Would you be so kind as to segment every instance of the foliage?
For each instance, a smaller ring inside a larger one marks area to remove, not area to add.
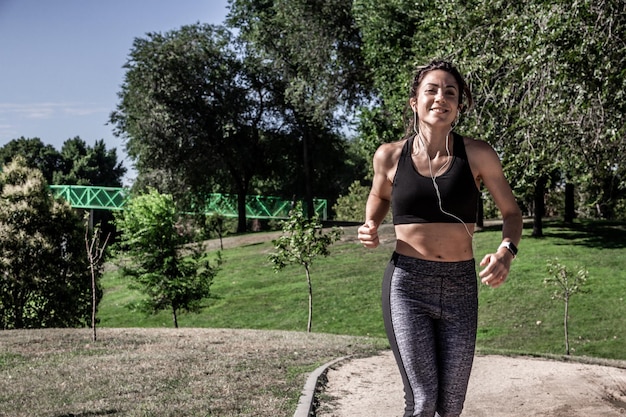
[[[93,147],[88,146],[83,139],[77,137],[64,141],[61,151],[62,163],[62,169],[54,174],[54,184],[83,185],[114,187],[122,187],[122,179],[126,172],[126,168],[123,167],[121,162],[118,162],[116,149],[107,150],[103,140],[97,140]]]
[[[349,187],[347,196],[340,196],[337,200],[337,202],[333,208],[335,212],[335,219],[342,221],[362,221],[364,217],[364,209],[369,195],[370,187],[361,185],[359,181],[356,181]]]
[[[89,146],[79,136],[65,141],[60,152],[50,145],[44,145],[40,139],[36,138],[27,139],[22,137],[11,141],[4,146],[0,148],[0,161],[9,162],[18,155],[25,159],[27,166],[40,170],[48,184],[81,185],[113,187],[122,187],[122,179],[126,172],[122,162],[118,162],[116,149],[107,150],[103,140],[97,140],[93,147]],[[104,233],[109,234],[115,233],[111,225],[112,215],[109,210],[93,210],[92,224],[101,224]]]
[[[295,163],[290,165],[291,173],[283,177],[287,182],[285,191],[299,198],[304,195],[307,213],[313,213],[313,196],[333,197],[344,190],[356,177],[357,172],[350,169],[340,127],[348,123],[354,107],[368,97],[370,78],[362,57],[360,32],[351,14],[352,0],[333,1],[279,0],[270,2],[259,0],[237,0],[232,3],[227,23],[239,31],[241,39],[248,44],[250,53],[269,64],[267,68],[271,71],[276,104],[285,122],[285,127],[292,142],[298,146],[288,155]],[[327,187],[342,179],[339,189]],[[350,177],[346,181],[337,174],[343,172]]]
[[[227,230],[226,225],[226,218],[222,215],[218,213],[214,213],[206,218],[205,222],[205,226],[208,231],[208,236],[212,232],[216,233],[219,239],[220,243],[220,249],[223,250],[223,237]]]
[[[123,274],[131,278],[146,296],[141,306],[143,310],[155,312],[168,308],[172,314],[174,327],[178,327],[178,314],[180,310],[195,311],[200,307],[200,301],[210,296],[210,287],[220,265],[219,252],[216,266],[212,265],[198,244],[182,245],[194,241],[194,231],[186,229],[186,225],[181,222],[172,195],[161,194],[153,189],[146,194],[132,197],[127,203],[124,210],[116,216],[116,224],[120,235],[117,247],[122,261]]]
[[[290,211],[289,219],[282,223],[282,236],[273,241],[276,251],[269,256],[276,272],[291,264],[300,264],[305,270],[308,286],[309,302],[307,331],[310,332],[312,327],[313,297],[310,269],[314,258],[318,256],[328,256],[330,252],[329,247],[341,237],[341,231],[335,227],[330,232],[324,233],[317,214],[308,219],[304,214],[301,203],[299,203]]]
[[[406,0],[380,3],[374,0],[355,0],[354,16],[363,34],[363,50],[373,78],[377,101],[361,115],[361,139],[371,152],[381,142],[396,140],[401,133],[400,118],[407,98],[409,77],[414,67],[437,57],[452,60],[466,76],[476,99],[475,111],[462,117],[459,131],[491,143],[502,157],[504,169],[523,208],[542,217],[544,194],[566,182],[577,183],[585,200],[578,208],[580,213],[615,216],[615,206],[624,196],[625,140],[624,114],[626,83],[623,71],[625,56],[626,3],[614,0],[603,2],[535,0],[523,3],[507,0],[494,2],[449,0],[419,4]]]
[[[231,6],[228,23],[238,29],[245,40],[263,56],[272,61],[284,84],[284,96],[286,107],[292,109],[300,117],[305,117],[319,126],[324,126],[335,117],[336,110],[345,105],[353,105],[359,102],[367,92],[366,87],[369,83],[362,56],[360,33],[352,16],[352,0],[341,0],[332,2],[300,0],[279,0],[271,2],[255,0],[235,0]]]
[[[0,164],[4,165],[8,164],[17,156],[21,156],[28,167],[38,169],[42,174],[46,182],[50,184],[53,183],[53,179],[54,173],[60,169],[63,163],[62,158],[58,151],[51,145],[46,145],[38,138],[29,138],[21,137],[10,141],[0,148]]]
[[[234,41],[231,33],[225,27],[199,24],[194,24],[164,33],[150,33],[144,38],[136,38],[126,64],[125,79],[119,94],[120,102],[110,118],[115,127],[115,133],[124,138],[129,156],[134,160],[138,172],[137,191],[152,187],[175,196],[177,201],[188,206],[212,192],[238,194],[238,232],[244,232],[246,225],[245,198],[256,176],[270,176],[272,166],[280,163],[281,155],[274,153],[283,136],[270,134],[281,122],[281,115],[273,110],[273,95],[267,81],[269,72],[262,61],[249,57],[244,49]]]
[[[27,167],[27,162],[21,157],[17,157],[0,172],[0,268],[2,272],[0,276],[0,325],[1,329],[56,327],[70,327],[86,325],[90,322],[92,310],[92,287],[82,234],[84,226],[80,215],[71,209],[67,203],[55,200],[50,195],[46,181],[40,171]],[[94,271],[95,304],[102,298],[99,283],[100,271]]]
[[[7,164],[18,155],[23,157],[28,167],[40,170],[48,184],[86,185],[120,187],[126,170],[117,159],[117,153],[115,149],[107,150],[103,140],[97,140],[93,147],[87,145],[85,141],[78,137],[66,140],[63,145],[60,153],[51,145],[46,145],[38,138],[21,138],[10,141],[0,148],[0,163]]]
[[[558,258],[547,261],[547,269],[549,276],[544,280],[544,284],[552,284],[558,287],[553,294],[553,298],[560,299],[564,301],[565,308],[564,313],[564,326],[565,346],[566,354],[569,355],[570,351],[568,326],[569,312],[569,303],[572,296],[577,293],[584,292],[583,287],[588,279],[588,272],[584,267],[579,267],[577,272],[574,276],[569,269],[563,264],[561,264]]]

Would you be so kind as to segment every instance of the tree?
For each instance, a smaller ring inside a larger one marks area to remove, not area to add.
[[[618,0],[609,0],[600,2],[560,2],[559,30],[553,32],[552,41],[558,51],[558,57],[564,62],[563,89],[568,103],[566,124],[571,132],[567,147],[563,170],[565,179],[573,188],[574,182],[581,193],[584,206],[579,208],[582,214],[604,218],[614,218],[619,214],[615,207],[626,198],[626,125],[623,120],[626,109],[626,78],[623,73],[626,63],[626,3]]]
[[[92,288],[83,239],[83,219],[66,203],[52,198],[42,172],[28,167],[23,157],[16,157],[9,165],[5,166],[0,174],[0,281],[0,326],[4,329],[56,327],[72,327],[86,325],[90,322],[92,307]],[[97,304],[102,294],[97,282],[99,277],[97,272],[94,277],[96,282],[95,295]]]
[[[225,232],[225,228],[226,218],[222,215],[218,213],[214,213],[206,217],[205,222],[205,227],[209,233],[214,232],[216,233],[219,239],[220,243],[220,250],[224,250],[223,243],[223,237]]]
[[[313,301],[312,283],[310,273],[310,268],[314,259],[318,256],[326,256],[330,254],[329,247],[341,237],[341,231],[335,227],[328,233],[323,232],[319,217],[315,214],[310,219],[304,215],[301,202],[297,204],[290,212],[288,220],[282,222],[282,234],[277,240],[273,240],[275,252],[270,255],[270,260],[274,266],[275,271],[279,271],[289,264],[299,264],[304,268],[307,280],[309,301],[307,331],[311,333],[312,323]]]
[[[272,94],[266,86],[263,61],[248,58],[245,50],[233,41],[232,36],[224,27],[196,24],[163,34],[150,32],[146,38],[135,39],[126,66],[126,73],[117,110],[110,115],[116,134],[125,138],[127,152],[134,161],[139,175],[138,182],[176,196],[176,201],[189,207],[194,203],[199,204],[211,192],[238,194],[238,232],[244,232],[246,228],[245,199],[255,176],[268,171],[279,147],[270,147],[271,131],[276,119],[271,111]]]
[[[24,160],[27,167],[36,168],[42,173],[45,180],[48,184],[52,184],[54,173],[60,170],[63,163],[63,159],[59,152],[51,145],[44,145],[41,139],[21,137],[10,141],[0,148],[0,164],[5,165],[10,163],[16,156],[21,156]]]
[[[111,235],[107,235],[103,243],[100,243],[101,235],[100,227],[90,228],[89,223],[89,215],[85,217],[85,233],[84,237],[85,245],[91,278],[92,294],[92,318],[91,322],[92,332],[92,339],[95,343],[97,339],[97,333],[96,329],[97,319],[98,287],[98,279],[102,274],[102,262],[104,259],[106,246]]]
[[[123,275],[131,278],[146,297],[141,306],[144,310],[155,312],[167,309],[171,310],[174,327],[178,328],[178,314],[180,310],[195,311],[199,309],[201,301],[209,296],[212,281],[218,270],[221,259],[219,255],[215,265],[212,265],[198,243],[194,241],[196,234],[193,227],[185,223],[184,218],[178,214],[175,203],[171,195],[161,194],[152,188],[147,194],[131,197],[124,210],[116,214],[116,224],[120,235],[117,247],[120,257]]]
[[[573,295],[580,292],[584,292],[583,287],[588,277],[588,272],[584,267],[579,267],[577,272],[574,276],[569,269],[564,265],[560,263],[559,258],[547,261],[547,268],[549,276],[544,280],[544,284],[551,284],[558,287],[553,294],[553,299],[560,299],[564,301],[564,334],[566,355],[570,355],[568,324],[570,300]]]
[[[62,161],[62,169],[54,174],[54,184],[83,185],[114,187],[122,187],[122,179],[127,170],[123,166],[121,162],[118,162],[116,149],[107,150],[103,140],[96,141],[93,147],[88,146],[84,140],[78,137],[64,141],[61,151]]]
[[[18,155],[23,157],[28,167],[35,168],[41,171],[47,183],[52,184],[87,185],[117,187],[122,186],[122,179],[126,172],[121,162],[118,162],[116,149],[107,150],[103,140],[96,141],[93,147],[88,146],[85,141],[78,137],[66,140],[63,145],[60,153],[51,145],[46,145],[38,138],[20,138],[9,141],[5,146],[0,148],[0,163],[7,164]]]
[[[371,187],[362,186],[359,181],[355,181],[350,185],[347,195],[338,197],[336,205],[333,208],[335,212],[335,219],[341,221],[348,221],[359,222],[364,219],[364,211]]]
[[[227,23],[239,30],[241,38],[250,45],[251,53],[270,63],[272,72],[276,75],[275,94],[288,124],[290,137],[299,144],[302,164],[295,173],[304,175],[296,195],[304,195],[308,215],[313,215],[313,202],[316,171],[329,165],[328,157],[336,154],[327,151],[334,149],[333,142],[341,137],[335,134],[342,121],[341,115],[348,116],[351,109],[368,95],[370,79],[362,58],[360,33],[352,17],[352,0],[329,1],[319,0],[237,0],[232,3]],[[343,185],[345,189],[355,178],[351,178]]]

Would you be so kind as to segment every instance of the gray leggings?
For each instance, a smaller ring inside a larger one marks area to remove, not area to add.
[[[443,417],[459,416],[462,410],[474,356],[478,309],[477,280],[474,260],[458,262],[439,262],[422,260],[394,253],[384,273],[382,296],[383,317],[388,338],[403,380],[406,406],[404,416],[432,417],[436,415]]]

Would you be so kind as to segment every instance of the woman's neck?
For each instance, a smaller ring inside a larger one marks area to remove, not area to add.
[[[416,139],[418,143],[417,146],[421,147],[424,146],[428,152],[429,155],[433,155],[441,152],[445,152],[451,144],[447,142],[450,141],[452,136],[452,129],[448,128],[442,128],[424,125],[420,125],[420,129]]]

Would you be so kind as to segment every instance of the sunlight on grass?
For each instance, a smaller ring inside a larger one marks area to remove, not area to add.
[[[624,283],[626,279],[626,243],[624,225],[596,222],[577,224],[570,228],[548,222],[544,229],[545,237],[540,239],[531,238],[529,229],[524,231],[519,257],[515,260],[507,284],[497,289],[480,286],[478,348],[482,349],[559,354],[564,353],[563,332],[563,303],[552,299],[553,289],[544,285],[547,260],[556,257],[572,268],[580,264],[589,270],[588,293],[575,295],[571,300],[570,321],[570,335],[573,355],[597,356],[615,359],[626,359],[626,352],[623,348],[625,327],[622,317],[626,314]],[[224,263],[212,286],[212,295],[200,313],[179,315],[180,327],[246,328],[306,331],[308,294],[303,268],[292,266],[277,274],[272,269],[267,257],[273,249],[271,242],[223,250]],[[393,249],[392,244],[370,251],[353,242],[341,242],[332,246],[330,257],[318,259],[311,271],[313,290],[313,332],[385,337],[380,307],[380,288],[383,271]],[[106,274],[102,282],[106,292],[99,308],[100,327],[172,327],[172,320],[167,311],[148,316],[124,307],[140,295],[127,289],[125,281],[113,271]],[[475,234],[476,259],[498,247],[501,237],[500,230],[486,230]]]

